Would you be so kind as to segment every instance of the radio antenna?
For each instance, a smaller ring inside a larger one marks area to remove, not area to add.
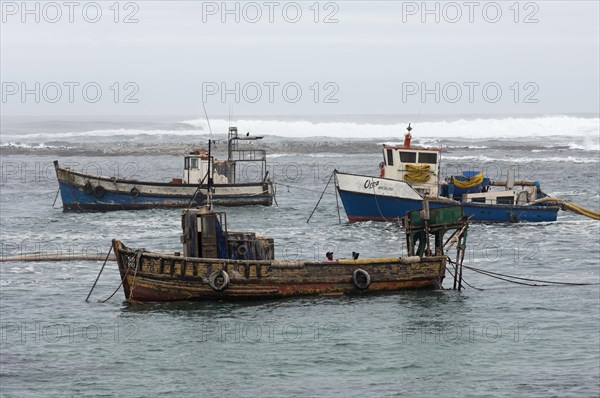
[[[416,119],[412,124],[415,124],[416,126],[416,124],[419,120],[422,109],[420,109]]]
[[[207,123],[209,128],[210,134],[210,138],[212,141],[213,137],[213,134],[212,129],[210,123],[210,121],[208,117],[204,102],[202,102],[204,112]]]

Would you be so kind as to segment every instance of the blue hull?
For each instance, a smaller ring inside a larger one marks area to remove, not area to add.
[[[61,197],[63,204],[63,209],[68,210],[122,210],[143,209],[161,207],[169,207],[180,208],[187,207],[192,197],[188,195],[172,196],[149,195],[145,194],[134,197],[127,192],[105,191],[100,198],[92,194],[86,194],[83,189],[67,183],[63,181],[59,181]],[[217,205],[227,206],[254,205],[271,205],[271,197],[266,195],[247,196],[223,196],[215,195],[212,202]],[[199,192],[196,197],[196,200],[190,205],[195,206],[203,204],[205,199],[205,193]]]
[[[421,209],[423,201],[417,200],[352,192],[339,189],[338,191],[346,213],[350,222],[371,220],[376,221],[396,221],[400,218],[405,216],[407,211]],[[464,214],[470,217],[470,221],[487,223],[506,222],[547,222],[556,221],[559,207],[540,206],[496,205],[477,203],[465,203],[455,202],[462,206]],[[430,208],[448,206],[448,202],[440,202],[430,201]]]

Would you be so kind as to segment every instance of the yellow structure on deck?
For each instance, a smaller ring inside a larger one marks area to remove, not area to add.
[[[430,172],[430,164],[416,165],[407,164],[406,167],[407,172],[406,172],[404,177],[404,181],[411,183],[423,183],[428,181],[431,177]]]
[[[461,181],[455,178],[454,176],[452,179],[452,183],[457,187],[462,189],[466,189],[477,186],[483,182],[484,177],[482,172],[479,172],[479,173],[473,176],[467,180],[465,181]]]

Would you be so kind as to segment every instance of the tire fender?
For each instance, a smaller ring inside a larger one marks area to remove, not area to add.
[[[360,269],[356,269],[353,273],[352,278],[353,283],[357,289],[362,290],[366,290],[370,286],[371,280],[370,276],[367,271],[364,270],[359,268]]]
[[[88,195],[92,195],[94,192],[94,188],[92,185],[90,181],[87,181],[83,188],[83,192]]]
[[[106,189],[103,187],[99,185],[94,188],[94,195],[98,198],[102,198],[106,193]]]
[[[218,292],[225,290],[228,286],[230,282],[230,278],[228,274],[225,270],[219,270],[214,272],[210,275],[209,280],[210,287],[214,290]]]

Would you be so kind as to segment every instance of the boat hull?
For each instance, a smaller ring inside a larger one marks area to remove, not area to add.
[[[391,292],[409,289],[433,289],[440,288],[445,274],[446,260],[445,256],[431,257],[409,257],[356,260],[340,260],[329,262],[310,262],[298,261],[202,259],[137,251],[127,248],[119,241],[114,240],[113,245],[119,267],[126,299],[135,302],[149,302],[195,300],[252,300],[314,295],[340,295]],[[211,287],[210,279],[213,274],[224,270],[231,280],[225,289],[218,291]],[[356,285],[352,275],[359,269],[369,274],[370,283],[367,287]]]
[[[206,191],[194,184],[179,184],[135,181],[97,176],[76,172],[57,166],[56,171],[64,210],[82,210],[101,211],[143,209],[162,207],[169,207],[182,208],[191,205],[196,206],[204,203]],[[213,201],[214,205],[229,206],[258,205],[271,206],[273,201],[273,184],[268,180],[260,183],[238,184],[214,184]]]
[[[423,199],[412,194],[407,195],[397,190],[393,191],[387,190],[381,191],[376,188],[388,186],[392,189],[399,187],[409,186],[405,182],[373,177],[344,174],[338,173],[337,189],[348,218],[350,222],[365,221],[396,221],[405,216],[407,211],[422,209]],[[465,215],[473,222],[490,223],[540,222],[547,222],[556,221],[559,207],[555,206],[531,205],[513,205],[491,204],[452,201],[448,199],[429,199],[430,208],[442,207],[452,203],[461,206]]]

